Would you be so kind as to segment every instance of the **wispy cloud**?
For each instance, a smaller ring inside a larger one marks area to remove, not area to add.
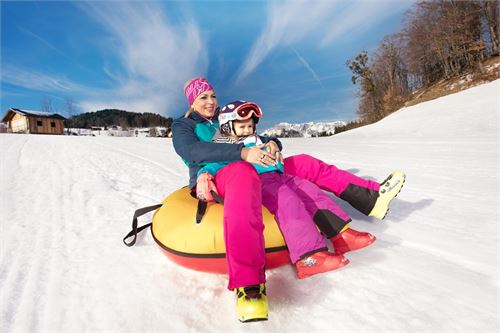
[[[54,75],[44,73],[30,69],[9,65],[2,66],[2,74],[1,78],[2,82],[32,90],[50,92],[48,91],[63,92],[83,92],[86,90],[84,86],[70,80],[64,76]]]
[[[12,92],[4,89],[2,89],[1,94],[3,96],[23,97],[30,97],[30,95],[25,93]]]
[[[84,101],[80,105],[96,108],[108,107],[112,104],[118,108],[132,109],[138,111],[159,112],[165,114],[171,114],[176,104],[182,96],[182,87],[185,81],[195,76],[204,74],[208,65],[207,56],[197,26],[191,22],[176,24],[170,23],[159,3],[150,2],[140,3],[126,3],[88,2],[79,7],[105,27],[113,44],[107,46],[107,51],[113,50],[119,59],[124,72],[111,72],[108,66],[103,66],[103,71],[116,80],[117,85],[115,89],[106,96],[102,96]]]
[[[360,0],[356,1],[352,1],[349,5],[338,12],[335,16],[334,24],[330,24],[329,27],[321,40],[321,46],[326,46],[336,41],[343,36],[347,34],[356,34],[367,30],[379,22],[382,21],[398,12],[407,8],[414,1],[410,0],[389,0],[381,1]]]
[[[312,74],[313,78],[320,84],[323,89],[324,87],[324,86],[320,78],[317,73],[313,70],[309,63],[298,53],[296,49],[292,47],[293,52],[294,52],[297,57],[308,71]]]
[[[66,54],[60,49],[55,46],[51,43],[37,34],[26,28],[18,25],[16,23],[17,28],[24,33],[33,37],[39,41],[43,44],[56,52],[61,55],[67,58]]]
[[[175,24],[170,22],[163,10],[161,3],[147,2],[83,2],[74,4],[106,29],[106,35],[100,35],[95,38],[101,45],[104,62],[100,70],[110,78],[112,88],[104,89],[78,83],[61,74],[47,73],[17,66],[3,65],[1,78],[2,82],[29,89],[48,93],[59,93],[73,96],[77,104],[86,112],[110,107],[141,112],[155,112],[167,115],[179,112],[179,103],[183,102],[182,88],[185,81],[195,76],[204,75],[208,66],[207,55],[197,27],[194,23],[187,21],[181,24],[178,17]],[[22,31],[37,39],[47,47],[64,56],[64,52],[37,34],[23,27],[17,27]]]
[[[384,1],[360,0],[349,2],[340,0],[330,1],[312,1],[300,0],[288,2],[269,2],[267,21],[260,35],[257,39],[245,60],[235,82],[240,81],[254,71],[262,62],[276,47],[294,45],[306,39],[310,42],[312,40],[317,41],[317,46],[322,47],[332,44],[340,37],[346,34],[351,34],[365,30],[389,16],[408,7],[411,0],[388,0]]]
[[[323,22],[328,14],[341,3],[334,1],[313,1],[299,0],[290,2],[269,2],[267,12],[268,12],[267,21],[260,35],[254,44],[242,67],[236,80],[238,82],[252,72],[277,45],[289,45],[299,41],[314,30],[318,28],[317,22]]]

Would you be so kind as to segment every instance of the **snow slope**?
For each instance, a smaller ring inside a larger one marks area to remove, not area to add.
[[[308,153],[364,177],[383,180],[392,169],[402,169],[408,174],[405,188],[395,200],[385,221],[379,221],[366,217],[339,201],[352,216],[354,229],[373,232],[379,238],[373,246],[347,255],[352,263],[344,269],[298,281],[291,266],[269,271],[267,283],[271,309],[269,321],[241,325],[235,318],[233,294],[226,290],[227,277],[193,271],[175,265],[162,255],[147,232],[140,235],[137,246],[128,249],[121,240],[129,230],[134,209],[157,203],[171,192],[187,183],[187,169],[176,155],[169,139],[14,135],[0,134],[1,162],[0,332],[210,332],[225,331],[248,332],[424,332],[499,332],[499,245],[500,199],[499,80],[462,92],[401,110],[378,123],[327,138],[311,139],[284,139],[285,155]]]

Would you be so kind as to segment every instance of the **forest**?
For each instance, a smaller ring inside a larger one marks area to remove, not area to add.
[[[485,73],[483,65],[486,60],[494,57],[498,58],[499,52],[498,28],[499,24],[499,1],[463,1],[437,0],[435,1],[422,1],[415,4],[405,13],[403,27],[399,32],[385,37],[373,52],[362,51],[345,63],[352,72],[352,82],[358,85],[359,101],[357,112],[359,119],[347,124],[341,131],[375,122],[404,106],[407,101],[413,98],[416,91],[430,87],[443,80],[448,80],[467,73]]]
[[[90,128],[94,126],[104,127],[106,128],[113,125],[118,125],[125,129],[128,128],[147,128],[157,126],[161,126],[170,128],[172,122],[172,118],[166,118],[158,114],[150,113],[139,113],[114,109],[105,109],[100,111],[85,113],[73,116],[66,120],[65,127],[70,128]]]

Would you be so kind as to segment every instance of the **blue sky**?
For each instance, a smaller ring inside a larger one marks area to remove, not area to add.
[[[181,88],[188,79],[199,76],[207,77],[216,90],[220,105],[239,98],[256,102],[263,108],[262,129],[283,121],[292,122],[351,120],[356,118],[357,88],[351,81],[351,74],[344,62],[363,50],[374,50],[383,37],[400,30],[404,13],[413,3],[405,0],[297,1],[152,1],[33,2],[1,1],[1,109],[4,114],[9,107],[40,110],[44,96],[49,96],[56,111],[68,117],[66,101],[71,98],[78,113],[110,108],[141,112],[152,112],[176,118],[188,108]]]

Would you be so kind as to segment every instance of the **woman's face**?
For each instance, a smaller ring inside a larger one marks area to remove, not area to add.
[[[209,119],[213,117],[214,114],[217,107],[217,99],[215,94],[213,90],[209,90],[204,92],[198,96],[195,100],[192,105],[193,109],[202,116]]]

